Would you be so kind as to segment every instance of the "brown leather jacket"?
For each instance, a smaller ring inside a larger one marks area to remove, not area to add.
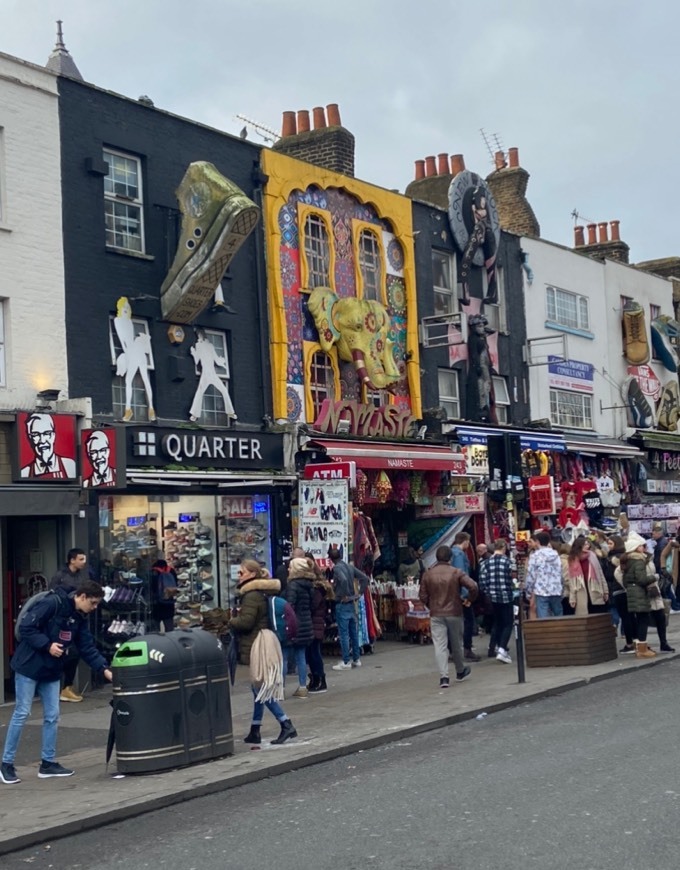
[[[474,602],[478,594],[478,586],[469,576],[462,571],[453,567],[447,562],[437,562],[435,566],[426,571],[421,581],[419,598],[429,608],[431,617],[461,617],[463,613],[463,603],[461,597],[461,586],[466,587],[469,592],[468,600]]]

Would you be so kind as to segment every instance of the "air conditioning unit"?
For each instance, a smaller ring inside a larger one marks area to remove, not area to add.
[[[467,315],[463,312],[450,313],[452,314],[436,315],[422,318],[419,327],[419,340],[423,348],[445,347],[467,343],[468,334]]]

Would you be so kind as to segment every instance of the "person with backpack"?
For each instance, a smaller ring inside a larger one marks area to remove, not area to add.
[[[333,583],[336,602],[335,611],[343,661],[333,666],[333,670],[342,671],[361,666],[357,616],[357,602],[363,595],[370,581],[368,576],[343,560],[340,549],[332,545],[327,552],[333,564]],[[359,581],[359,590],[355,590],[355,579]]]
[[[159,559],[153,564],[151,573],[152,613],[153,620],[158,626],[162,625],[166,634],[174,629],[175,602],[174,598],[178,591],[178,579],[175,572],[164,559]]]
[[[299,686],[292,696],[298,698],[305,698],[309,695],[306,684],[307,664],[306,652],[314,638],[312,615],[312,605],[313,583],[316,579],[315,571],[310,565],[306,557],[290,559],[288,573],[288,579],[285,592],[285,598],[293,607],[297,620],[297,630],[295,638],[292,643],[283,646],[284,673],[287,673],[287,666],[290,659],[295,657],[297,668],[297,673]]]
[[[94,581],[85,581],[73,592],[68,593],[62,586],[44,595],[24,611],[19,628],[21,640],[9,664],[15,673],[16,704],[7,731],[0,769],[0,780],[6,784],[20,783],[14,763],[23,728],[31,712],[33,700],[36,694],[41,698],[43,709],[42,744],[41,761],[38,773],[38,778],[69,777],[75,772],[56,762],[56,745],[59,716],[59,699],[61,679],[70,648],[74,647],[86,663],[94,670],[103,674],[108,681],[112,681],[112,673],[103,657],[97,650],[87,624],[87,617],[96,610],[104,595],[102,587]]]
[[[85,582],[91,579],[86,568],[87,556],[81,548],[72,548],[67,553],[65,566],[58,571],[50,580],[49,589],[63,588],[67,593],[73,592]],[[63,671],[63,687],[60,694],[60,701],[76,703],[83,701],[83,697],[73,688],[79,662],[79,657],[73,649],[65,661]]]
[[[278,595],[281,583],[276,579],[269,576],[269,572],[254,560],[246,559],[241,563],[238,573],[237,593],[240,604],[239,614],[230,619],[228,629],[238,637],[239,647],[239,659],[242,664],[250,665],[250,658],[253,645],[260,632],[270,628],[270,600]],[[280,732],[277,738],[271,742],[278,745],[298,736],[295,727],[277,700],[271,698],[263,702],[256,701],[259,687],[251,685],[254,698],[254,705],[250,731],[244,739],[245,743],[257,745],[261,744],[261,729],[265,706],[280,723]]]

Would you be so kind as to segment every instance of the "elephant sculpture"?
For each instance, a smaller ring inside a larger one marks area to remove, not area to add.
[[[361,384],[376,390],[388,388],[400,380],[401,376],[395,361],[393,351],[394,343],[388,336],[391,324],[390,317],[383,305],[376,301],[359,299],[354,297],[340,298],[329,288],[317,287],[311,293],[308,300],[308,307],[317,328],[322,349],[327,352],[336,344],[340,359],[353,363]]]

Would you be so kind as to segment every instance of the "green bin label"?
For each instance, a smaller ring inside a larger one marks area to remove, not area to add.
[[[148,650],[148,644],[143,640],[126,642],[118,649],[112,660],[112,666],[120,667],[148,665],[149,661]]]

